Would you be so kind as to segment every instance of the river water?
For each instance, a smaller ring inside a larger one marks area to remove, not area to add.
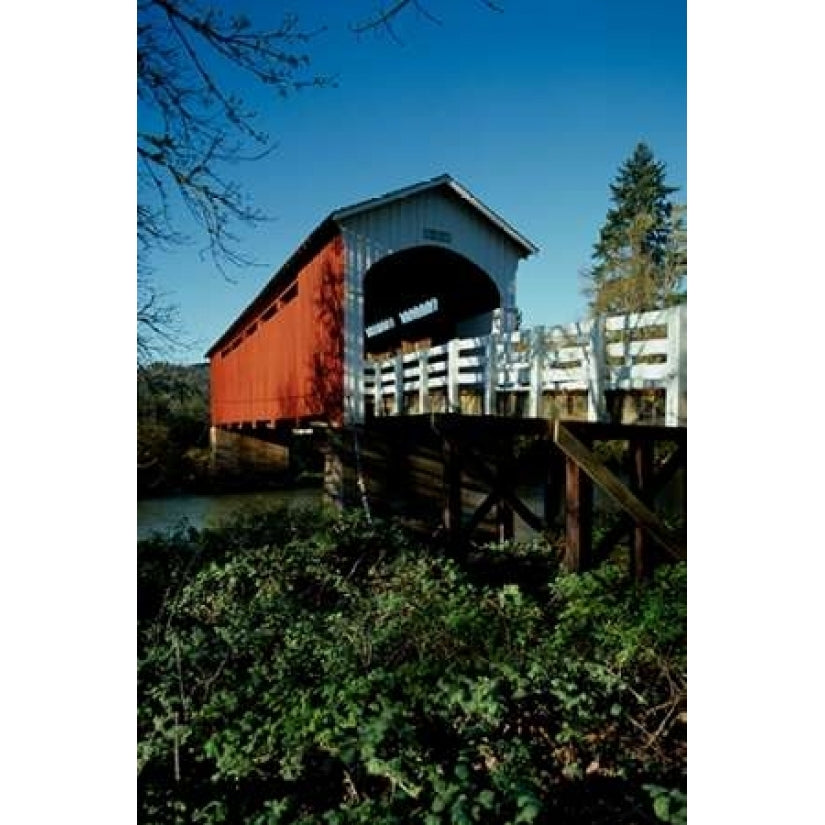
[[[245,513],[254,513],[283,506],[294,507],[316,506],[322,503],[322,490],[318,487],[239,494],[204,495],[180,495],[137,500],[137,539],[142,540],[157,532],[166,532],[184,525],[198,529],[218,526],[223,522]],[[521,490],[520,494],[526,504],[536,512],[540,512],[541,503],[538,491]],[[514,522],[516,538],[527,539],[532,535],[530,529],[517,517]]]
[[[319,505],[322,501],[322,491],[320,487],[303,488],[238,494],[204,495],[184,495],[142,499],[137,501],[137,540],[146,538],[156,531],[164,532],[184,524],[197,528],[218,526],[222,522],[245,512],[254,512],[282,506],[306,507]],[[663,492],[659,505],[664,507],[666,513],[684,512],[685,480],[681,472]],[[536,513],[541,513],[542,502],[540,489],[521,488],[518,492],[525,504]],[[516,516],[515,523],[516,538],[524,540],[533,536],[532,531]],[[615,505],[597,490],[595,497],[595,509],[614,510]],[[465,518],[470,516],[465,511]]]
[[[304,488],[237,494],[205,495],[183,495],[141,499],[137,503],[137,539],[141,540],[156,532],[164,532],[184,524],[197,528],[213,527],[228,519],[246,512],[256,512],[282,506],[304,507],[318,505],[322,499],[322,488]]]

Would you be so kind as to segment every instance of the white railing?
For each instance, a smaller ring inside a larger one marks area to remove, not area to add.
[[[614,391],[664,391],[664,424],[671,425],[686,424],[686,305],[625,316],[600,317],[594,320],[552,327],[537,327],[504,334],[454,340],[442,345],[372,360],[365,364],[363,392],[377,415],[438,411],[457,411],[488,414],[502,411],[532,417],[552,415],[551,409],[558,409],[558,399],[576,398],[580,416],[594,421],[607,417],[607,393]],[[569,407],[560,414],[576,414]]]

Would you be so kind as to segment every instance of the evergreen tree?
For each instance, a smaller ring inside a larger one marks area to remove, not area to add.
[[[662,307],[672,303],[686,273],[686,233],[683,207],[675,205],[669,197],[678,189],[665,183],[666,167],[664,163],[656,161],[650,148],[639,142],[630,158],[621,166],[614,182],[610,184],[612,206],[608,211],[592,256],[594,263],[586,273],[587,283],[586,291],[591,300],[591,309],[594,313],[615,312],[629,312]]]

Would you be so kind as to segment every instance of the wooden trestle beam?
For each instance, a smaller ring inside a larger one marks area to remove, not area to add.
[[[632,517],[636,525],[650,536],[675,559],[683,561],[686,557],[686,549],[675,532],[667,528],[650,508],[624,485],[598,458],[588,447],[573,435],[568,428],[556,419],[553,423],[553,440],[568,458],[568,503],[571,495],[570,489],[571,477],[576,480],[576,472],[570,469],[570,462],[576,465],[579,471],[583,471],[628,514]],[[582,540],[576,536],[576,530],[582,531],[581,524],[572,523],[568,515],[568,540],[572,540],[574,546]],[[584,509],[580,504],[580,517]],[[634,545],[637,550],[641,545]]]

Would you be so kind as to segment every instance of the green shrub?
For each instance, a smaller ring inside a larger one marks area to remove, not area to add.
[[[642,786],[681,789],[684,770],[683,735],[679,728],[684,674],[684,567],[662,569],[654,582],[640,590],[611,565],[584,576],[555,575],[543,602],[511,583],[477,584],[458,563],[421,546],[393,524],[367,523],[359,513],[336,517],[319,513],[278,511],[219,530],[185,532],[139,545],[139,581],[142,588],[139,647],[138,769],[141,823],[400,823],[609,822],[617,810],[643,810],[652,823],[657,797]]]

